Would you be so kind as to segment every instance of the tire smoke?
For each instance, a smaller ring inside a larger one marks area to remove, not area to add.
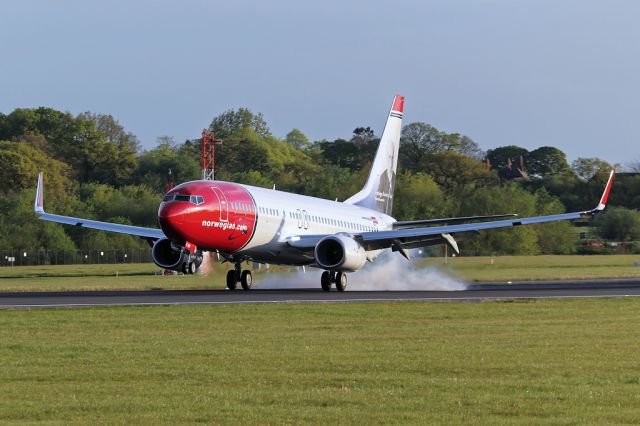
[[[198,269],[197,273],[202,276],[208,276],[213,270],[215,266],[216,260],[215,255],[216,257],[216,252],[208,252],[204,251],[203,254],[203,259],[202,263]]]
[[[461,291],[466,289],[466,284],[432,267],[417,266],[399,255],[387,250],[372,262],[366,264],[364,268],[357,272],[348,274],[348,282],[347,291]],[[300,289],[304,288],[319,289],[322,270],[314,268],[307,268],[307,273],[300,271],[289,273],[262,275],[254,282],[254,289]]]

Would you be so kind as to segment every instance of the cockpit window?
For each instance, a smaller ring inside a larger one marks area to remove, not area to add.
[[[204,198],[201,196],[191,195],[190,198],[190,203],[198,205],[204,203]]]
[[[170,194],[172,195],[167,195],[163,198],[163,202],[177,201],[178,202],[189,202],[193,204],[198,205],[204,203],[204,196],[190,195]]]

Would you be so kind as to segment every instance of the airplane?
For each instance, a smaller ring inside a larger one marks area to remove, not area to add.
[[[251,270],[242,270],[242,261],[316,267],[323,269],[319,286],[326,292],[334,286],[339,292],[347,288],[347,273],[358,271],[368,262],[372,262],[385,248],[397,252],[409,259],[408,249],[443,244],[459,254],[458,241],[484,230],[590,217],[605,209],[615,174],[612,170],[599,203],[594,209],[587,211],[523,218],[511,214],[398,221],[391,216],[405,97],[398,95],[394,98],[366,184],[359,192],[341,202],[230,182],[211,180],[200,180],[183,183],[168,191],[159,205],[158,218],[160,229],[118,224],[46,213],[43,208],[43,173],[39,172],[34,209],[40,219],[87,228],[134,235],[145,239],[150,244],[153,262],[160,268],[194,274],[203,262],[203,251],[215,252],[236,266],[228,271],[226,282],[228,290],[235,290],[238,283],[247,291],[252,287],[253,281]]]

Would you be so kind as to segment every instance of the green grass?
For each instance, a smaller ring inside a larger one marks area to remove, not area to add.
[[[117,274],[120,276],[151,275],[159,272],[159,268],[153,264],[149,263],[133,263],[129,264],[92,264],[70,265],[50,265],[28,266],[0,267],[0,279],[9,278],[55,277],[109,276],[114,276]]]
[[[0,268],[0,291],[55,291],[78,290],[130,290],[153,289],[201,289],[224,288],[226,272],[230,264],[217,265],[214,272],[208,276],[161,276],[159,268],[152,264],[101,264],[99,265],[77,265],[4,267]],[[634,262],[640,262],[640,255],[596,255],[592,256],[522,256],[482,257],[464,257],[450,258],[445,266],[443,258],[415,259],[415,265],[424,265],[441,269],[453,276],[470,282],[499,281],[585,279],[608,278],[640,278],[640,267],[633,267]],[[289,268],[276,266],[271,268],[272,273],[285,273]],[[254,278],[254,282],[260,282],[263,273],[261,269]]]
[[[277,423],[330,423],[565,424],[636,424],[640,422],[640,370],[638,356],[640,298],[470,303],[388,303],[215,306],[131,307],[79,309],[10,310],[0,311],[0,422],[109,423],[230,423],[234,424]]]
[[[635,267],[634,262],[640,263],[640,255],[601,255],[579,256],[508,256],[486,257],[465,257],[449,258],[446,266],[443,258],[434,258],[418,261],[441,268],[467,281],[511,281],[534,280],[559,280],[609,278],[640,278],[640,267]]]

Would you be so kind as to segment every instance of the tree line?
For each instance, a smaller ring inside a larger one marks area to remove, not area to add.
[[[0,114],[0,249],[63,250],[87,250],[143,247],[145,243],[134,237],[80,229],[39,221],[32,211],[36,175],[41,169],[45,171],[46,208],[57,213],[142,226],[156,226],[157,207],[168,184],[198,179],[200,174],[201,139],[178,142],[167,136],[159,137],[155,148],[142,150],[138,139],[110,115],[87,112],[75,115],[50,108],[18,108],[7,115]],[[569,164],[564,153],[555,147],[543,146],[532,151],[513,145],[484,151],[469,136],[441,131],[426,123],[418,122],[403,126],[393,213],[399,220],[506,213],[516,213],[522,216],[558,213],[591,208],[599,196],[611,164],[597,158],[579,158]],[[357,127],[349,137],[332,140],[310,141],[302,131],[294,129],[283,139],[275,138],[261,114],[242,108],[227,111],[213,118],[209,127],[223,143],[216,148],[216,178],[299,193],[331,199],[345,199],[357,191],[364,183],[379,140],[371,127]],[[501,230],[483,233],[461,245],[463,254],[508,254],[573,253],[576,249],[576,228],[568,223],[555,223],[510,230]],[[610,201],[613,207],[596,222],[601,238],[631,240],[640,238],[640,174],[626,173],[616,183]],[[636,163],[629,171],[640,171]]]

